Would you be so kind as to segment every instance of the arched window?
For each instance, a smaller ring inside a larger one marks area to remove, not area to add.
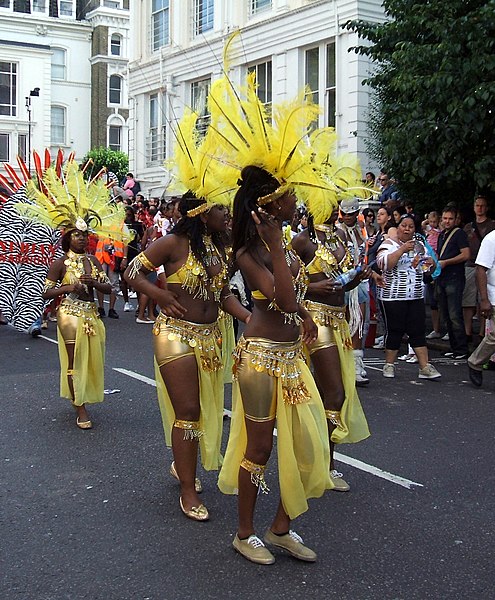
[[[121,54],[122,37],[118,34],[112,34],[110,42],[110,49],[111,55],[116,56],[120,56]]]
[[[111,75],[109,79],[109,103],[114,104],[120,104],[122,95],[122,78],[117,75]]]

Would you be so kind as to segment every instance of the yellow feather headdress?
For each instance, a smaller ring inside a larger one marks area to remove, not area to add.
[[[237,174],[246,166],[251,165],[260,167],[272,175],[281,184],[276,191],[258,199],[258,205],[268,204],[290,190],[320,218],[326,220],[341,198],[356,194],[356,190],[359,186],[359,165],[357,159],[349,155],[336,156],[337,136],[332,128],[314,129],[321,108],[312,101],[309,89],[303,89],[293,100],[272,105],[270,113],[258,98],[254,73],[249,73],[244,86],[236,87],[228,76],[228,51],[239,32],[235,32],[226,43],[224,54],[224,76],[213,83],[208,98],[209,111],[211,115],[210,129],[214,130],[216,159],[234,168]],[[235,175],[232,175],[232,187],[236,184]]]
[[[217,142],[212,129],[208,127],[206,134],[202,134],[197,128],[199,115],[187,107],[175,130],[176,143],[174,150],[174,157],[166,163],[184,193],[190,190],[198,200],[205,200],[202,204],[188,211],[187,216],[192,217],[208,210],[213,206],[220,204],[226,206],[231,206],[236,189],[232,181],[236,174],[232,168],[215,160],[215,156],[218,152]]]
[[[85,182],[83,172],[74,160],[69,160],[61,171],[53,167],[47,168],[37,186],[33,179],[29,179],[26,186],[26,193],[32,204],[20,203],[16,205],[17,211],[27,219],[37,221],[55,229],[67,231],[74,229],[91,232],[101,237],[122,241],[128,241],[133,238],[124,223],[125,217],[125,210],[122,204],[116,204],[110,199],[109,190],[101,179]]]

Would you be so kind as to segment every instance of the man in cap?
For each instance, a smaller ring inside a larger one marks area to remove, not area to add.
[[[361,386],[367,385],[369,381],[363,362],[363,341],[366,337],[366,315],[369,310],[369,280],[361,280],[358,286],[345,294],[345,298],[348,312],[348,320],[353,343],[356,379],[356,385]],[[341,222],[338,226],[343,232],[345,242],[353,258],[354,266],[362,264],[365,257],[367,234],[364,222],[360,223],[358,218],[360,209],[358,197],[342,200],[340,205],[341,217]]]

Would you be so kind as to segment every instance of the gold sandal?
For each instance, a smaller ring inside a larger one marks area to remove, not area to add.
[[[177,480],[180,481],[175,465],[175,461],[174,460],[171,464],[169,473]],[[200,493],[203,491],[202,484],[199,478],[195,478],[195,489],[196,493]]]
[[[183,507],[182,497],[180,497],[180,507],[183,513],[189,518],[196,521],[207,521],[209,518],[209,514],[207,509],[202,503],[197,507],[191,507],[191,509],[187,510]]]
[[[79,417],[76,418],[76,423],[77,427],[83,430],[91,429],[92,428],[92,424],[91,420],[81,421],[80,422]]]

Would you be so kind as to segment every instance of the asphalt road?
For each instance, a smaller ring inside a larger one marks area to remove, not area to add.
[[[215,473],[200,472],[204,487],[203,499],[212,517],[208,523],[191,522],[180,513],[177,483],[167,474],[172,452],[166,448],[152,378],[151,326],[135,324],[133,314],[121,312],[120,321],[105,320],[107,335],[106,388],[120,390],[90,410],[95,426],[91,431],[78,431],[70,403],[58,397],[58,362],[54,323],[43,338],[35,339],[6,327],[0,327],[1,529],[1,577],[0,598],[30,600],[169,600],[266,597],[274,600],[303,598],[352,600],[495,599],[493,567],[494,551],[494,488],[495,373],[486,373],[483,390],[476,390],[468,383],[465,363],[453,363],[432,354],[433,361],[443,374],[442,382],[417,381],[417,365],[400,364],[395,381],[382,378],[383,352],[375,350],[365,352],[371,384],[360,393],[373,436],[360,444],[340,447],[338,466],[353,489],[348,493],[328,492],[322,499],[312,500],[310,509],[293,526],[319,555],[316,564],[303,563],[278,552],[274,566],[254,566],[235,552],[231,545],[236,528],[236,500],[218,492]],[[277,506],[277,466],[273,455],[266,475],[273,493],[259,498],[256,520],[259,534],[263,534]]]

